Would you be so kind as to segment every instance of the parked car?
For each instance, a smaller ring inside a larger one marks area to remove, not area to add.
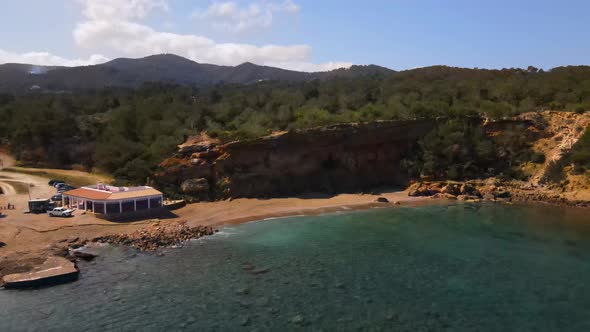
[[[59,188],[58,188],[57,192],[61,194],[62,193],[66,191],[72,190],[77,188],[69,185],[65,185],[67,186],[63,186]]]
[[[54,179],[50,179],[52,180],[49,180],[48,185],[51,186],[56,187],[54,186],[58,184],[59,183],[64,183],[64,181]]]
[[[52,180],[48,180],[50,181],[46,183],[51,186],[52,186],[52,187],[61,182],[64,182],[59,180],[54,179],[50,179]]]
[[[62,195],[63,194],[59,193],[55,195],[53,195],[50,199],[51,201],[56,202],[61,202],[62,200]]]
[[[48,211],[48,215],[51,217],[57,216],[58,217],[71,217],[73,212],[73,210],[67,209],[64,207],[57,207],[53,209]]]

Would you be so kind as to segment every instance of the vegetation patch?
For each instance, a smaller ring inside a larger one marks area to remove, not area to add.
[[[546,71],[531,67],[523,69],[482,70],[437,66],[391,73],[376,72],[372,75],[300,82],[282,82],[270,81],[247,85],[220,85],[202,88],[150,83],[135,89],[109,89],[58,94],[0,95],[0,139],[10,142],[11,151],[25,166],[60,168],[97,169],[113,175],[121,182],[144,183],[161,161],[174,153],[187,136],[205,132],[224,141],[257,137],[274,132],[343,123],[434,118],[465,119],[469,118],[502,119],[526,112],[545,109],[582,113],[590,108],[590,66],[561,67]],[[443,164],[443,172],[453,177],[478,175],[490,164],[490,143],[511,147],[512,143],[488,142],[472,127],[462,135],[452,125],[444,129],[454,135],[443,140],[461,149],[447,147],[439,152],[433,152],[442,142],[422,143],[425,172],[440,172],[433,167],[447,157],[452,158],[451,164]],[[524,155],[511,151],[504,151],[511,157],[541,163],[541,157],[519,148]],[[586,169],[588,155],[578,150],[574,157],[578,166]],[[484,158],[470,163],[467,158],[474,156]],[[443,131],[429,137],[436,140]],[[473,144],[467,142],[470,138],[477,139]],[[512,137],[521,140],[518,132]]]

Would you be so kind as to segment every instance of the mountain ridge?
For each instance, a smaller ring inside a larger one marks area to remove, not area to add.
[[[276,81],[297,82],[318,79],[322,80],[338,77],[355,77],[373,75],[386,75],[396,72],[390,69],[374,65],[362,66],[355,65],[347,69],[343,68],[322,72],[302,72],[255,64],[250,62],[246,62],[236,66],[228,66],[199,63],[174,54],[158,54],[140,58],[118,58],[101,64],[84,66],[71,67],[8,63],[0,65],[0,92],[24,92],[33,90],[54,91],[86,90],[110,87],[135,88],[146,82],[159,82],[198,87],[203,87],[226,83],[233,84],[250,84],[262,81]]]

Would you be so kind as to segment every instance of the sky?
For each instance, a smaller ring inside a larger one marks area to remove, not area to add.
[[[98,64],[120,57],[136,58],[154,54],[173,53],[201,63],[236,65],[246,62],[304,71],[322,71],[358,64],[375,64],[398,70],[435,65],[487,68],[526,67],[530,65],[545,69],[565,65],[590,64],[590,1],[584,0],[388,0],[228,0],[7,0],[0,3],[0,64],[10,62],[70,66]]]

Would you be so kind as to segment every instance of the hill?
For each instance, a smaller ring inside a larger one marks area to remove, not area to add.
[[[349,69],[338,69],[333,71],[310,73],[293,71],[250,63],[246,63],[236,66],[223,66],[208,64],[202,64],[173,54],[160,54],[138,59],[120,58],[98,65],[74,67],[50,67],[25,64],[8,64],[0,65],[0,92],[22,93],[32,90],[36,91],[51,92],[99,89],[110,87],[135,88],[146,82],[156,82],[176,84],[195,87],[204,87],[222,83],[249,84],[264,81],[275,81],[298,82],[320,79],[329,79],[337,77],[355,77],[379,74],[387,75],[394,72],[384,67],[374,66],[354,66]]]

